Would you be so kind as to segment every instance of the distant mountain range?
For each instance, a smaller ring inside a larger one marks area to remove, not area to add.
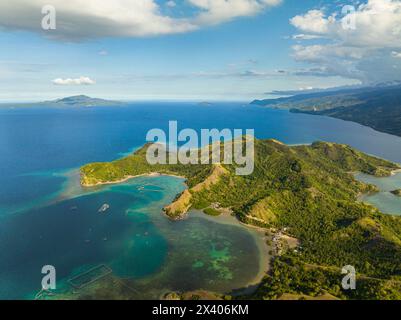
[[[251,103],[257,105],[280,109],[288,109],[292,112],[313,114],[316,115],[323,115],[359,123],[379,131],[401,136],[401,83],[391,83],[371,87],[343,89],[343,90],[322,91],[275,99],[256,100]]]

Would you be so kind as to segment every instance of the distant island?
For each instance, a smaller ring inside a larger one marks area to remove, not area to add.
[[[124,104],[122,102],[102,99],[96,98],[92,98],[85,95],[78,95],[76,96],[66,97],[58,100],[45,102],[46,103],[59,105],[72,106],[87,107],[108,106],[116,106]]]
[[[87,187],[110,183],[118,183],[136,176],[162,174],[185,177],[188,188],[164,209],[167,216],[174,220],[184,219],[191,209],[201,210],[210,215],[229,213],[235,215],[241,222],[259,227],[271,236],[270,245],[274,255],[269,272],[252,297],[260,299],[277,299],[287,296],[305,298],[329,297],[344,299],[401,299],[401,265],[401,217],[384,214],[374,207],[358,201],[360,195],[378,191],[377,187],[357,181],[352,173],[361,172],[377,176],[389,176],[401,167],[397,164],[367,155],[346,145],[323,142],[316,142],[311,145],[287,146],[275,140],[255,140],[255,170],[251,176],[235,176],[236,165],[211,164],[207,165],[150,165],[146,160],[147,145],[126,157],[112,162],[87,164],[80,169],[82,185]],[[340,285],[342,277],[341,268],[347,265],[353,265],[358,273],[358,288],[369,288],[369,290],[341,290]],[[288,239],[293,239],[291,247],[286,244]],[[235,143],[242,143],[239,138]]]
[[[214,104],[212,103],[207,101],[206,101],[199,102],[199,105],[202,106],[211,106]]]
[[[121,106],[125,104],[124,102],[108,100],[96,98],[92,98],[88,96],[84,95],[75,95],[77,96],[72,96],[54,100],[48,101],[39,102],[31,103],[8,103],[3,105],[7,106],[16,107],[84,107]]]
[[[389,85],[380,85],[372,87],[346,89],[331,91],[329,90],[275,99],[255,100],[251,104],[274,108],[283,109],[288,109],[292,112],[304,113],[316,115],[323,115],[359,123],[379,131],[399,136],[401,136],[401,84],[391,84]]]

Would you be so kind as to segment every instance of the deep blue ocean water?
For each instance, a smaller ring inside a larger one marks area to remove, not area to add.
[[[354,123],[323,117],[298,114],[235,103],[220,103],[209,106],[196,103],[134,103],[126,107],[104,108],[0,108],[0,253],[0,298],[25,297],[35,290],[41,275],[36,273],[40,265],[57,263],[60,277],[68,277],[76,269],[101,263],[113,264],[113,269],[122,276],[139,277],[157,273],[166,262],[166,257],[174,241],[170,225],[159,219],[161,207],[173,199],[175,194],[183,188],[182,182],[172,178],[162,178],[153,184],[163,187],[160,192],[150,190],[147,196],[142,195],[139,190],[128,183],[128,188],[107,188],[96,193],[54,203],[64,191],[66,179],[62,174],[89,162],[114,160],[142,145],[149,129],[156,128],[167,130],[169,121],[176,120],[180,129],[191,128],[199,131],[203,128],[255,129],[257,138],[273,138],[289,144],[309,143],[320,140],[349,144],[365,152],[401,163],[401,138],[378,132]],[[224,242],[235,242],[233,234],[243,232],[228,226],[221,227],[226,228]],[[102,217],[97,211],[98,207],[107,202],[113,203],[108,214]],[[235,285],[245,284],[249,280],[238,269],[234,281]],[[244,251],[252,252],[252,238],[244,233]],[[152,251],[151,258],[141,260],[142,264],[132,262],[131,257],[138,257]],[[136,206],[144,208],[132,216],[126,213]],[[146,235],[145,240],[132,240],[133,234]],[[251,259],[244,254],[235,259]],[[150,182],[146,179],[139,182],[145,185]],[[197,285],[202,285],[201,279],[197,279]],[[221,282],[220,287],[230,289]],[[193,227],[189,223],[187,233]]]

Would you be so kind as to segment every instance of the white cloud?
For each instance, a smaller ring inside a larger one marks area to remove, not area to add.
[[[254,15],[268,7],[276,6],[280,4],[283,0],[187,0],[193,5],[201,9],[202,11],[195,19],[195,23],[198,25],[209,25],[218,24],[239,17]]]
[[[59,78],[55,79],[52,81],[54,85],[94,85],[96,82],[88,77],[81,76],[80,78],[74,78],[76,79],[70,78],[65,78],[67,79]]]
[[[99,37],[137,37],[161,35],[193,31],[205,25],[218,24],[237,17],[254,15],[269,7],[279,5],[282,0],[187,0],[194,8],[196,12],[195,16],[191,16],[180,18],[175,18],[164,15],[156,0],[104,0],[100,1],[94,0],[52,0],[51,4],[56,8],[57,16],[57,30],[45,31],[40,28],[42,19],[41,8],[48,4],[49,0],[15,0],[13,1],[0,1],[0,27],[21,30],[26,30],[43,33],[47,36],[59,39],[76,40]],[[173,1],[168,1],[167,5],[172,6]]]
[[[172,0],[168,1],[167,0],[166,6],[171,7],[171,8],[176,7],[176,5],[175,1],[170,1]]]
[[[321,36],[312,34],[295,34],[297,35],[293,35],[292,38],[294,40],[310,40],[317,39],[321,38]]]
[[[326,18],[324,12],[320,10],[311,10],[304,15],[299,15],[294,17],[290,20],[291,24],[295,26],[298,29],[305,32],[312,33],[323,34],[329,32],[329,26],[335,22],[335,17],[333,16]]]
[[[330,39],[335,39],[342,42],[347,45],[375,48],[392,47],[401,47],[401,1],[397,0],[368,0],[368,2],[359,6],[354,13],[349,13],[342,17],[340,13],[335,13],[328,16],[321,10],[311,10],[303,15],[299,15],[291,19],[290,23],[299,30],[316,35],[323,35]],[[343,21],[351,21],[355,21],[355,29],[343,28]]]
[[[294,56],[296,60],[314,64],[319,66],[331,75],[339,75],[347,78],[356,79],[366,82],[376,82],[401,79],[401,75],[394,66],[401,65],[397,55],[392,54],[401,50],[401,0],[367,0],[367,2],[359,5],[354,13],[349,13],[344,16],[339,12],[325,14],[323,10],[310,10],[306,14],[297,16],[291,19],[290,23],[300,31],[308,33],[307,37],[294,37],[299,41],[321,38],[325,39],[318,44],[308,45],[293,45]],[[355,28],[344,27],[344,21],[355,21]]]

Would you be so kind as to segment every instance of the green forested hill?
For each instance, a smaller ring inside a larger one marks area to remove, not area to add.
[[[305,113],[317,115],[324,115],[344,120],[356,122],[382,132],[401,136],[401,86],[397,86],[350,89],[341,91],[298,95],[286,98],[263,100],[255,100],[253,104],[283,109],[288,109],[294,112]]]
[[[255,145],[255,170],[251,176],[236,176],[234,165],[164,165],[150,166],[145,159],[147,146],[126,158],[109,163],[94,163],[81,168],[82,183],[88,185],[120,180],[135,175],[154,172],[175,174],[187,177],[189,188],[167,212],[173,218],[181,217],[191,207],[203,209],[217,203],[222,207],[231,209],[241,221],[263,227],[267,230],[283,230],[300,241],[300,246],[296,251],[289,250],[274,259],[272,270],[256,293],[257,298],[276,298],[285,293],[313,295],[326,292],[340,298],[401,298],[401,218],[382,214],[376,209],[357,201],[358,194],[375,191],[375,187],[363,184],[355,180],[351,172],[359,171],[379,176],[389,175],[398,165],[362,153],[348,146],[322,142],[317,142],[309,146],[287,146],[272,140],[256,140]],[[341,268],[346,265],[354,265],[360,277],[358,283],[362,286],[359,290],[346,292],[340,289]]]

